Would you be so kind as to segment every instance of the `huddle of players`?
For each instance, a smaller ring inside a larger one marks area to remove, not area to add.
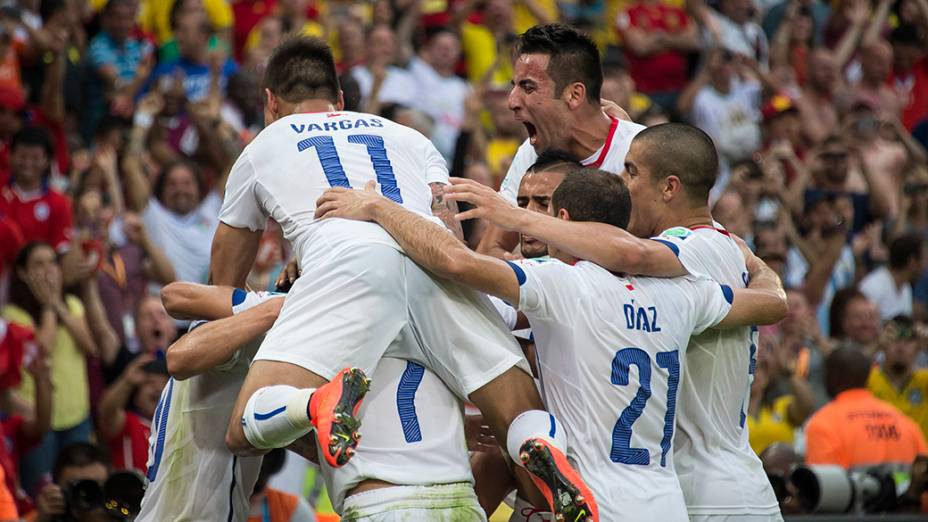
[[[501,194],[532,198],[531,185],[542,179],[553,192],[529,203],[545,213],[515,207],[488,188],[457,179],[450,186],[444,163],[427,138],[376,116],[344,112],[329,48],[314,39],[292,38],[274,52],[266,72],[268,127],[243,151],[230,176],[210,268],[214,287],[175,283],[164,290],[165,307],[176,316],[211,320],[187,334],[167,351],[172,374],[153,421],[147,490],[139,520],[245,520],[262,450],[284,446],[320,462],[334,506],[349,520],[486,520],[474,491],[459,401],[475,403],[513,461],[522,496],[563,520],[780,520],[777,502],[748,443],[743,419],[755,352],[753,324],[776,323],[785,313],[785,298],[776,276],[711,220],[706,203],[718,166],[712,140],[694,128],[674,123],[649,129],[604,115],[599,104],[599,55],[590,40],[563,25],[534,27],[521,37],[509,105],[531,135],[516,155]],[[303,270],[286,297],[237,291],[252,264],[260,232],[269,216],[281,224]],[[461,217],[480,216],[496,224],[488,238],[511,250],[513,230],[523,232],[523,247],[547,243],[548,258],[511,262],[472,252],[431,215],[453,217],[457,200],[476,205]],[[509,302],[528,319],[536,344],[540,397],[525,359],[486,295]],[[562,149],[583,160],[579,165],[546,149]],[[215,425],[229,424],[225,436],[217,436]],[[366,436],[359,445],[358,423]]]

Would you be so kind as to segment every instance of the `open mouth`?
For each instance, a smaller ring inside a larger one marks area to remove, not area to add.
[[[537,130],[535,126],[531,123],[527,121],[522,122],[526,129],[528,133],[530,144],[534,146],[537,140]]]

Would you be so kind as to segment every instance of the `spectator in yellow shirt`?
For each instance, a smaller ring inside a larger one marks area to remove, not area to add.
[[[791,368],[785,347],[772,335],[762,335],[757,357],[753,384],[751,390],[747,421],[750,444],[755,453],[759,454],[773,443],[780,442],[792,444],[794,440],[794,430],[802,425],[812,412],[814,399],[811,388],[803,376]],[[789,393],[784,394],[784,388],[789,388]]]
[[[231,43],[231,33],[234,19],[232,10],[227,0],[143,0],[141,4],[140,23],[144,30],[154,35],[159,46],[163,45],[173,38],[172,22],[171,16],[177,2],[185,2],[177,9],[196,9],[201,5],[214,29],[221,39],[227,43]]]
[[[915,369],[915,363],[920,350],[921,340],[916,332],[912,319],[906,316],[896,316],[885,324],[880,340],[883,347],[884,359],[882,365],[872,368],[867,385],[868,389],[878,398],[890,403],[899,409],[918,424],[924,434],[928,435],[928,369]]]

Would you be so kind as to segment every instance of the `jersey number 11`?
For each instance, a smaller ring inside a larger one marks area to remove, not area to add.
[[[376,135],[359,134],[346,137],[350,143],[366,146],[377,180],[380,185],[383,195],[397,203],[402,204],[403,200],[395,176],[392,165],[387,156],[383,138]],[[301,140],[297,145],[300,152],[312,148],[316,149],[325,176],[331,187],[339,187],[352,188],[344,171],[332,137],[325,135],[320,135]]]

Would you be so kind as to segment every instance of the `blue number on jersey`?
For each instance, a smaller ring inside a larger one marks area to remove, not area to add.
[[[163,395],[158,404],[154,415],[152,425],[157,430],[154,445],[154,456],[152,464],[148,468],[146,475],[149,482],[153,482],[157,475],[164,449],[167,423],[172,398],[173,386],[173,377],[168,382],[167,393]]]
[[[746,422],[747,414],[746,409],[747,409],[750,397],[750,392],[756,370],[756,358],[757,348],[754,339],[755,334],[758,330],[756,326],[752,326],[750,336],[752,341],[749,347],[749,360],[747,389],[740,413],[739,424],[740,428],[744,428]]]
[[[630,448],[632,425],[641,415],[651,395],[651,360],[646,351],[631,346],[618,351],[613,359],[611,378],[613,384],[623,386],[629,384],[629,372],[631,364],[638,367],[639,387],[633,400],[621,413],[614,427],[610,457],[613,462],[634,465],[648,465],[650,461],[650,453],[646,448]],[[668,370],[668,383],[667,404],[661,449],[661,466],[666,468],[666,456],[670,449],[674,426],[675,404],[680,375],[679,352],[675,350],[656,354],[656,360],[658,367]]]
[[[373,167],[378,182],[381,186],[383,195],[400,204],[403,202],[391,163],[387,155],[383,139],[380,135],[348,135],[348,142],[356,144],[365,145]],[[297,145],[299,152],[312,148],[316,149],[325,176],[331,187],[340,187],[351,188],[349,181],[344,171],[332,137],[325,135],[320,135],[301,140]]]
[[[415,406],[415,396],[423,378],[425,370],[423,366],[407,360],[407,366],[398,384],[396,401],[398,413],[406,442],[410,443],[422,441],[421,432]]]

